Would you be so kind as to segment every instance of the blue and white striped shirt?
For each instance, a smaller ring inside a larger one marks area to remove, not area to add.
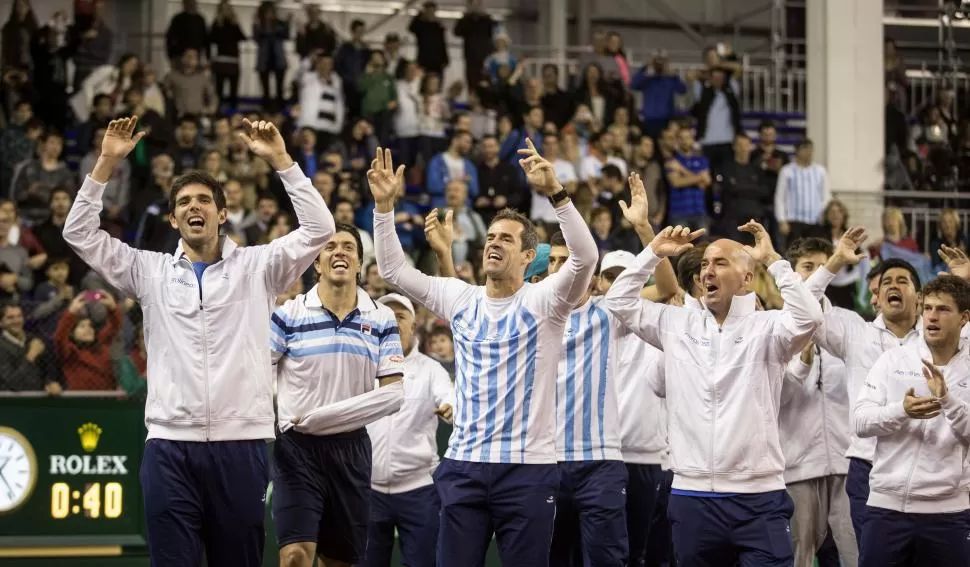
[[[775,194],[775,216],[779,222],[798,222],[810,224],[819,224],[825,207],[832,198],[827,172],[824,166],[813,163],[805,168],[794,161],[782,167],[779,173]]]
[[[404,373],[404,360],[395,316],[391,308],[375,302],[362,290],[358,290],[357,307],[342,321],[323,306],[315,285],[308,293],[299,295],[278,308],[271,317],[270,347],[278,384],[278,422],[281,430],[289,429],[293,417],[304,416],[312,410],[363,394],[374,389],[376,379]]]
[[[619,338],[627,332],[601,305],[603,298],[592,298],[570,314],[563,336],[564,356],[559,360],[556,391],[557,401],[557,458],[563,461],[621,460],[621,436],[615,376],[617,371]]]

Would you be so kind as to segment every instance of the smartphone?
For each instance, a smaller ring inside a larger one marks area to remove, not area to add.
[[[85,300],[94,302],[99,301],[103,298],[101,293],[97,291],[86,291],[85,294]]]

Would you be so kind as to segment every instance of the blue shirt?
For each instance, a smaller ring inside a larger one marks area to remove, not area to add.
[[[671,186],[668,198],[668,216],[675,217],[706,215],[705,191],[699,186],[676,188]],[[691,173],[698,174],[709,169],[709,161],[702,155],[685,155],[678,152],[674,156],[674,160]]]

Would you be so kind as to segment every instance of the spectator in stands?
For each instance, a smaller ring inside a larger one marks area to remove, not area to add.
[[[93,111],[93,107],[98,101],[98,95],[107,95],[109,99],[109,115],[112,116],[124,108],[123,93],[132,86],[140,65],[139,59],[133,53],[125,53],[119,59],[116,65],[103,65],[94,69],[82,84],[81,90],[73,94],[69,101],[71,108],[79,120],[87,117]]]
[[[308,177],[312,178],[317,172],[322,170],[323,162],[319,159],[318,150],[320,146],[315,132],[312,128],[303,126],[300,130],[298,136],[298,146],[289,153],[293,159],[300,167],[305,172]]]
[[[7,268],[8,272],[5,277],[8,289],[12,279],[15,283],[16,290],[9,290],[10,293],[21,294],[29,292],[33,287],[33,271],[29,264],[29,254],[23,246],[10,243],[8,236],[10,231],[15,225],[15,217],[9,208],[0,207],[0,263]]]
[[[496,134],[497,124],[496,125],[497,114],[494,109],[488,108],[484,105],[477,89],[471,89],[468,94],[468,110],[465,114],[470,122],[469,130],[472,135],[474,140],[479,141],[488,136],[493,136]]]
[[[263,105],[267,106],[274,100],[270,94],[270,75],[275,78],[275,101],[278,107],[282,107],[284,99],[284,88],[287,65],[284,42],[289,39],[292,14],[285,20],[278,17],[275,1],[265,0],[260,3],[254,18],[252,39],[257,43],[257,63],[256,67],[262,88]]]
[[[376,299],[386,294],[388,290],[386,282],[380,275],[377,268],[376,260],[367,263],[367,267],[364,272],[363,283],[364,288],[372,299]]]
[[[35,33],[32,45],[32,82],[36,90],[38,115],[47,126],[63,130],[67,128],[71,121],[67,91],[69,49],[64,38],[66,27],[66,15],[59,10],[54,15],[50,22]]]
[[[662,50],[654,51],[651,60],[640,69],[631,80],[630,88],[641,92],[642,96],[641,117],[645,133],[656,139],[676,113],[676,96],[686,94],[686,86],[684,82],[677,74],[670,71],[668,58],[666,52]]]
[[[263,241],[268,233],[270,228],[270,223],[279,211],[279,206],[278,201],[275,196],[269,193],[264,193],[259,196],[256,205],[256,219],[245,231],[245,240],[248,245],[254,245]]]
[[[28,253],[28,264],[32,270],[40,270],[47,261],[48,257],[46,252],[40,242],[30,228],[24,225],[14,202],[7,199],[0,199],[0,208],[11,214],[14,220],[13,225],[7,234],[7,241],[9,244],[22,246]]]
[[[147,105],[144,94],[144,88],[136,84],[125,93],[125,100],[127,107],[127,114],[139,117],[138,126],[140,130],[146,132],[141,144],[137,147],[131,158],[135,165],[147,168],[152,157],[164,152],[175,143],[172,123]]]
[[[361,100],[361,116],[366,119],[372,124],[379,142],[385,146],[390,142],[392,119],[393,114],[397,107],[397,91],[394,78],[387,70],[387,63],[383,51],[371,51],[371,56],[363,74],[359,77],[357,87],[359,96]]]
[[[694,96],[697,101],[692,109],[692,113],[697,122],[697,137],[710,164],[711,170],[715,175],[720,172],[721,167],[733,159],[733,143],[735,135],[744,131],[741,122],[741,106],[736,94],[740,90],[736,79],[728,79],[728,70],[719,66],[710,68],[707,81],[694,80],[692,86]]]
[[[20,164],[14,174],[12,193],[25,222],[30,226],[43,221],[47,213],[47,206],[52,190],[56,187],[69,187],[75,185],[75,177],[64,161],[60,159],[64,143],[63,135],[58,131],[48,130],[39,137],[36,157]]]
[[[359,118],[354,123],[347,136],[337,140],[330,148],[328,152],[338,153],[344,165],[344,169],[352,173],[355,180],[361,179],[363,174],[369,166],[371,160],[379,144],[372,126],[367,120]]]
[[[494,31],[496,24],[492,17],[484,10],[481,0],[469,0],[467,8],[462,17],[457,21],[453,30],[454,35],[463,40],[463,53],[465,65],[465,74],[466,84],[470,90],[476,87],[485,78],[484,71],[485,61],[492,52]]]
[[[74,287],[69,283],[70,269],[70,261],[63,258],[54,258],[48,262],[45,270],[46,280],[37,285],[32,295],[34,306],[29,314],[30,328],[48,338],[53,336],[61,316],[75,296]]]
[[[130,161],[124,160],[116,167],[107,183],[103,198],[104,207],[102,219],[112,226],[114,234],[119,236],[125,224],[127,208],[130,201],[132,172]],[[100,155],[101,147],[100,141],[106,132],[106,128],[102,127],[95,131],[90,143],[90,148],[80,162],[79,175],[83,178],[91,173]]]
[[[353,20],[351,24],[351,40],[341,44],[337,51],[335,58],[335,68],[342,81],[347,108],[350,115],[357,116],[360,110],[359,99],[357,92],[357,81],[370,60],[371,51],[363,38],[366,28],[363,20]]]
[[[147,108],[153,110],[161,116],[166,116],[167,111],[164,91],[162,85],[158,82],[156,73],[154,67],[147,63],[142,65],[140,73],[136,74],[136,78],[135,82],[141,86],[143,90],[144,102]]]
[[[770,120],[763,120],[759,126],[759,136],[757,148],[752,152],[751,161],[764,171],[766,182],[773,187],[777,187],[777,177],[782,167],[788,163],[789,159],[788,154],[777,146],[777,130],[774,122]]]
[[[198,51],[193,48],[186,48],[182,53],[180,66],[171,70],[164,82],[164,87],[173,102],[178,117],[189,114],[201,117],[213,115],[217,109],[219,101],[211,78],[207,72],[201,68]]]
[[[447,184],[445,194],[445,205],[453,214],[454,236],[452,247],[452,253],[455,264],[460,264],[479,257],[484,246],[487,233],[487,229],[482,217],[468,206],[468,186],[462,179],[452,179]]]
[[[590,217],[590,228],[601,258],[606,253],[616,248],[612,239],[613,225],[613,216],[611,212],[607,207],[601,206],[597,206],[592,211]]]
[[[810,139],[802,139],[796,146],[795,162],[784,165],[780,171],[774,197],[775,201],[774,210],[780,233],[786,237],[788,242],[792,242],[800,238],[818,235],[821,223],[821,214],[832,197],[827,172],[824,166],[813,161],[813,145]]]
[[[673,226],[682,225],[695,230],[709,227],[709,220],[706,207],[706,190],[712,185],[712,176],[708,159],[697,151],[693,131],[689,128],[682,127],[677,130],[678,147],[676,153],[664,163],[665,171],[670,188],[667,204],[667,224]]]
[[[240,77],[240,43],[247,39],[240,26],[237,15],[229,0],[221,0],[217,8],[216,16],[208,35],[209,44],[207,47],[214,79],[215,90],[220,106],[228,107],[233,112],[238,106],[238,96]]]
[[[856,310],[857,298],[862,281],[870,267],[870,261],[867,255],[857,264],[844,266],[838,273],[826,289],[825,294],[834,305],[851,310]],[[843,235],[850,229],[848,210],[841,201],[834,199],[828,203],[823,213],[823,227],[821,237],[828,239],[837,246]]]
[[[337,222],[353,226],[356,220],[366,215],[369,220],[373,214],[373,208],[372,204],[368,205],[364,211],[355,211],[353,204],[345,199],[336,199],[334,206],[334,216]],[[361,249],[364,262],[368,262],[374,259],[374,244],[372,235],[373,225],[372,219],[364,223],[368,229],[357,228],[361,239]],[[409,205],[401,211],[409,211],[403,222],[412,223],[417,210],[413,205]]]
[[[256,218],[255,213],[245,208],[244,201],[244,193],[241,185],[236,179],[229,179],[223,183],[223,189],[226,199],[227,223],[226,232],[238,234],[242,236],[245,243],[245,231],[256,222]]]
[[[467,184],[468,197],[474,201],[480,195],[477,168],[467,157],[472,148],[472,140],[470,132],[457,131],[451,134],[447,150],[433,157],[428,164],[426,174],[426,193],[431,196],[431,207],[442,207],[445,203],[446,185],[453,180],[461,180]]]
[[[84,28],[77,25],[73,26],[70,33],[71,39],[71,49],[75,66],[74,79],[74,90],[81,90],[84,81],[97,67],[108,64],[112,52],[114,41],[113,31],[107,26],[105,20],[106,0],[94,0],[91,22]]]
[[[317,55],[333,56],[337,48],[337,33],[328,23],[321,20],[320,15],[320,7],[316,4],[305,4],[307,20],[296,35],[295,50],[301,59]]]
[[[617,31],[611,31],[607,33],[606,44],[607,42],[606,50],[609,55],[612,56],[617,66],[619,74],[619,80],[623,89],[630,85],[632,75],[630,70],[625,51],[623,47],[622,37]]]
[[[641,136],[641,131],[639,126],[631,122],[630,109],[625,106],[619,106],[615,109],[612,121],[607,130],[612,134],[613,142],[613,153],[625,161],[629,161],[633,151],[633,145],[638,142]]]
[[[583,73],[577,77],[577,85],[581,85],[586,78],[587,74],[586,70],[592,65],[598,67],[601,76],[604,80],[608,77],[614,78],[619,76],[619,70],[615,58],[608,52],[607,45],[607,37],[605,32],[601,30],[595,30],[593,34],[591,45],[591,52],[583,54],[579,59],[578,64],[578,68],[583,70]]]
[[[737,228],[752,219],[763,224],[765,218],[773,216],[774,199],[774,187],[764,183],[764,172],[759,165],[750,160],[754,144],[744,132],[735,136],[734,149],[734,159],[724,166],[715,190],[719,194],[722,205],[722,217],[719,234],[736,241],[754,244],[753,240],[745,233],[741,233]]]
[[[175,162],[176,174],[180,174],[191,169],[195,169],[202,155],[203,151],[199,138],[199,125],[198,118],[191,114],[183,114],[178,120],[175,136],[175,144],[169,151]]]
[[[222,156],[218,150],[212,149],[205,150],[197,165],[196,169],[203,170],[219,182],[224,184],[229,179]]]
[[[492,41],[494,48],[491,53],[484,62],[485,70],[489,80],[492,82],[498,81],[498,70],[503,67],[511,69],[516,69],[521,62],[511,54],[509,50],[510,38],[504,31],[500,30],[494,34]],[[538,100],[531,100],[530,104],[538,104]]]
[[[64,223],[72,205],[73,199],[71,190],[63,186],[52,189],[48,206],[49,214],[46,220],[35,228],[34,232],[49,259],[65,258],[69,261],[68,281],[73,287],[78,287],[89,268],[67,244],[62,235]]]
[[[10,14],[0,33],[0,69],[21,68],[30,68],[32,63],[30,46],[31,40],[38,31],[38,24],[37,19],[28,0],[14,0],[11,6]]]
[[[384,39],[383,52],[386,63],[386,70],[396,80],[404,70],[403,66],[407,61],[403,56],[400,51],[401,44],[399,35],[395,33],[388,33]]]
[[[308,62],[312,69],[305,69],[301,74],[299,80],[299,93],[300,115],[298,122],[300,126],[309,127],[315,131],[317,143],[316,152],[324,151],[338,138],[343,129],[347,107],[345,100],[345,89],[341,78],[334,70],[334,59],[329,55],[313,55]]]
[[[499,210],[510,207],[528,214],[529,204],[525,197],[525,187],[522,183],[519,174],[520,169],[507,162],[500,159],[500,149],[497,139],[493,136],[485,136],[479,144],[481,159],[476,166],[478,176],[479,196],[475,199],[474,210],[479,213],[487,225]],[[554,158],[547,147],[543,156],[555,165]],[[569,183],[559,173],[557,168],[557,178],[565,187]],[[545,204],[551,206],[545,198]],[[572,177],[575,181],[575,171]]]
[[[421,148],[420,153],[427,162],[447,147],[446,125],[450,115],[448,102],[442,93],[440,76],[433,73],[425,73],[421,79],[419,103],[419,130],[421,138]]]
[[[133,243],[136,248],[161,252],[170,252],[175,250],[177,246],[179,235],[170,225],[168,217],[170,209],[169,198],[170,192],[175,176],[175,161],[167,154],[162,154],[152,159],[152,174],[153,184],[150,190],[146,191],[139,197],[147,202],[136,210],[138,221]]]
[[[139,397],[144,395],[147,389],[147,355],[143,333],[143,328],[141,324],[135,326],[134,339],[134,346],[126,355],[115,362],[114,370],[118,385],[125,391],[129,398]]]
[[[881,243],[874,243],[870,250],[870,254],[885,259],[892,257],[898,257],[893,249],[899,249],[910,252],[921,253],[919,245],[910,233],[901,209],[897,207],[886,207],[882,214],[883,239]]]
[[[54,337],[54,342],[61,364],[67,390],[94,390],[98,391],[113,390],[117,388],[110,350],[111,345],[120,329],[121,321],[121,312],[112,295],[103,290],[82,292],[75,297],[60,319]],[[96,302],[101,303],[107,311],[107,318],[100,328],[96,329],[94,323],[90,317],[90,304]]]
[[[574,113],[574,102],[570,94],[559,87],[559,69],[555,64],[547,63],[542,66],[542,92],[541,103],[545,119],[554,124],[560,129],[567,125]]]
[[[205,19],[199,14],[196,0],[182,0],[183,10],[172,18],[166,32],[166,51],[171,64],[175,66],[187,49],[193,49],[199,54],[208,53],[210,40]],[[224,0],[216,10],[222,12],[222,4],[229,4]]]
[[[578,105],[586,106],[591,111],[599,130],[609,124],[616,108],[621,102],[618,95],[603,76],[603,69],[597,64],[589,64],[583,69],[582,80],[575,94],[575,100]]]
[[[590,182],[600,178],[603,167],[609,164],[615,165],[624,177],[628,170],[627,164],[622,158],[612,155],[610,149],[613,145],[613,135],[608,132],[594,133],[589,139],[588,155],[582,159],[579,174],[580,180]]]
[[[103,93],[99,93],[94,95],[90,110],[83,122],[77,126],[76,142],[79,149],[83,152],[87,152],[92,146],[96,138],[94,133],[100,129],[105,129],[115,114],[114,103],[110,94]],[[82,119],[81,114],[77,118]]]
[[[887,97],[887,103],[891,104],[897,108],[902,109],[906,108],[906,102],[908,82],[902,62],[897,54],[896,42],[890,38],[886,38],[884,42],[884,62],[885,84],[891,96]]]
[[[41,338],[30,335],[25,331],[23,311],[19,305],[8,303],[0,303],[0,391],[38,391],[43,390],[52,395],[60,394],[62,389],[59,383],[55,381],[56,371],[49,357],[45,343]]]
[[[937,235],[931,240],[929,252],[932,257],[933,271],[943,271],[947,269],[946,262],[940,258],[939,253],[941,246],[946,246],[959,249],[968,252],[966,233],[962,230],[960,217],[957,209],[945,208],[940,211],[939,223],[937,229]]]
[[[401,61],[401,69],[397,75],[396,87],[398,104],[394,117],[394,129],[398,150],[394,156],[410,169],[417,164],[417,159],[420,152],[420,143],[421,111],[423,107],[421,100],[421,91],[422,79],[421,70],[414,61]]]
[[[0,156],[4,156],[0,161],[0,195],[9,195],[11,188],[16,167],[21,163],[31,158],[36,143],[43,132],[43,124],[33,116],[31,101],[21,101],[15,107],[12,119],[8,125],[0,130]]]
[[[663,173],[661,162],[657,159],[654,138],[644,133],[640,138],[628,165],[631,172],[636,172],[640,175],[645,189],[648,202],[650,223],[658,231],[665,215],[667,198],[666,186],[662,185]],[[557,179],[559,174],[557,169]]]
[[[444,71],[450,61],[445,36],[445,30],[436,14],[437,5],[433,2],[425,2],[421,10],[412,20],[408,29],[415,37],[417,45],[417,61],[420,67],[428,74],[434,73],[440,77],[444,77]]]

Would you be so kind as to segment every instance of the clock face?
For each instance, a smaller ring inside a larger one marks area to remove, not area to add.
[[[35,453],[29,442],[19,433],[9,428],[0,427],[0,514],[14,511],[22,505],[27,500],[34,488],[37,478],[37,465]]]

